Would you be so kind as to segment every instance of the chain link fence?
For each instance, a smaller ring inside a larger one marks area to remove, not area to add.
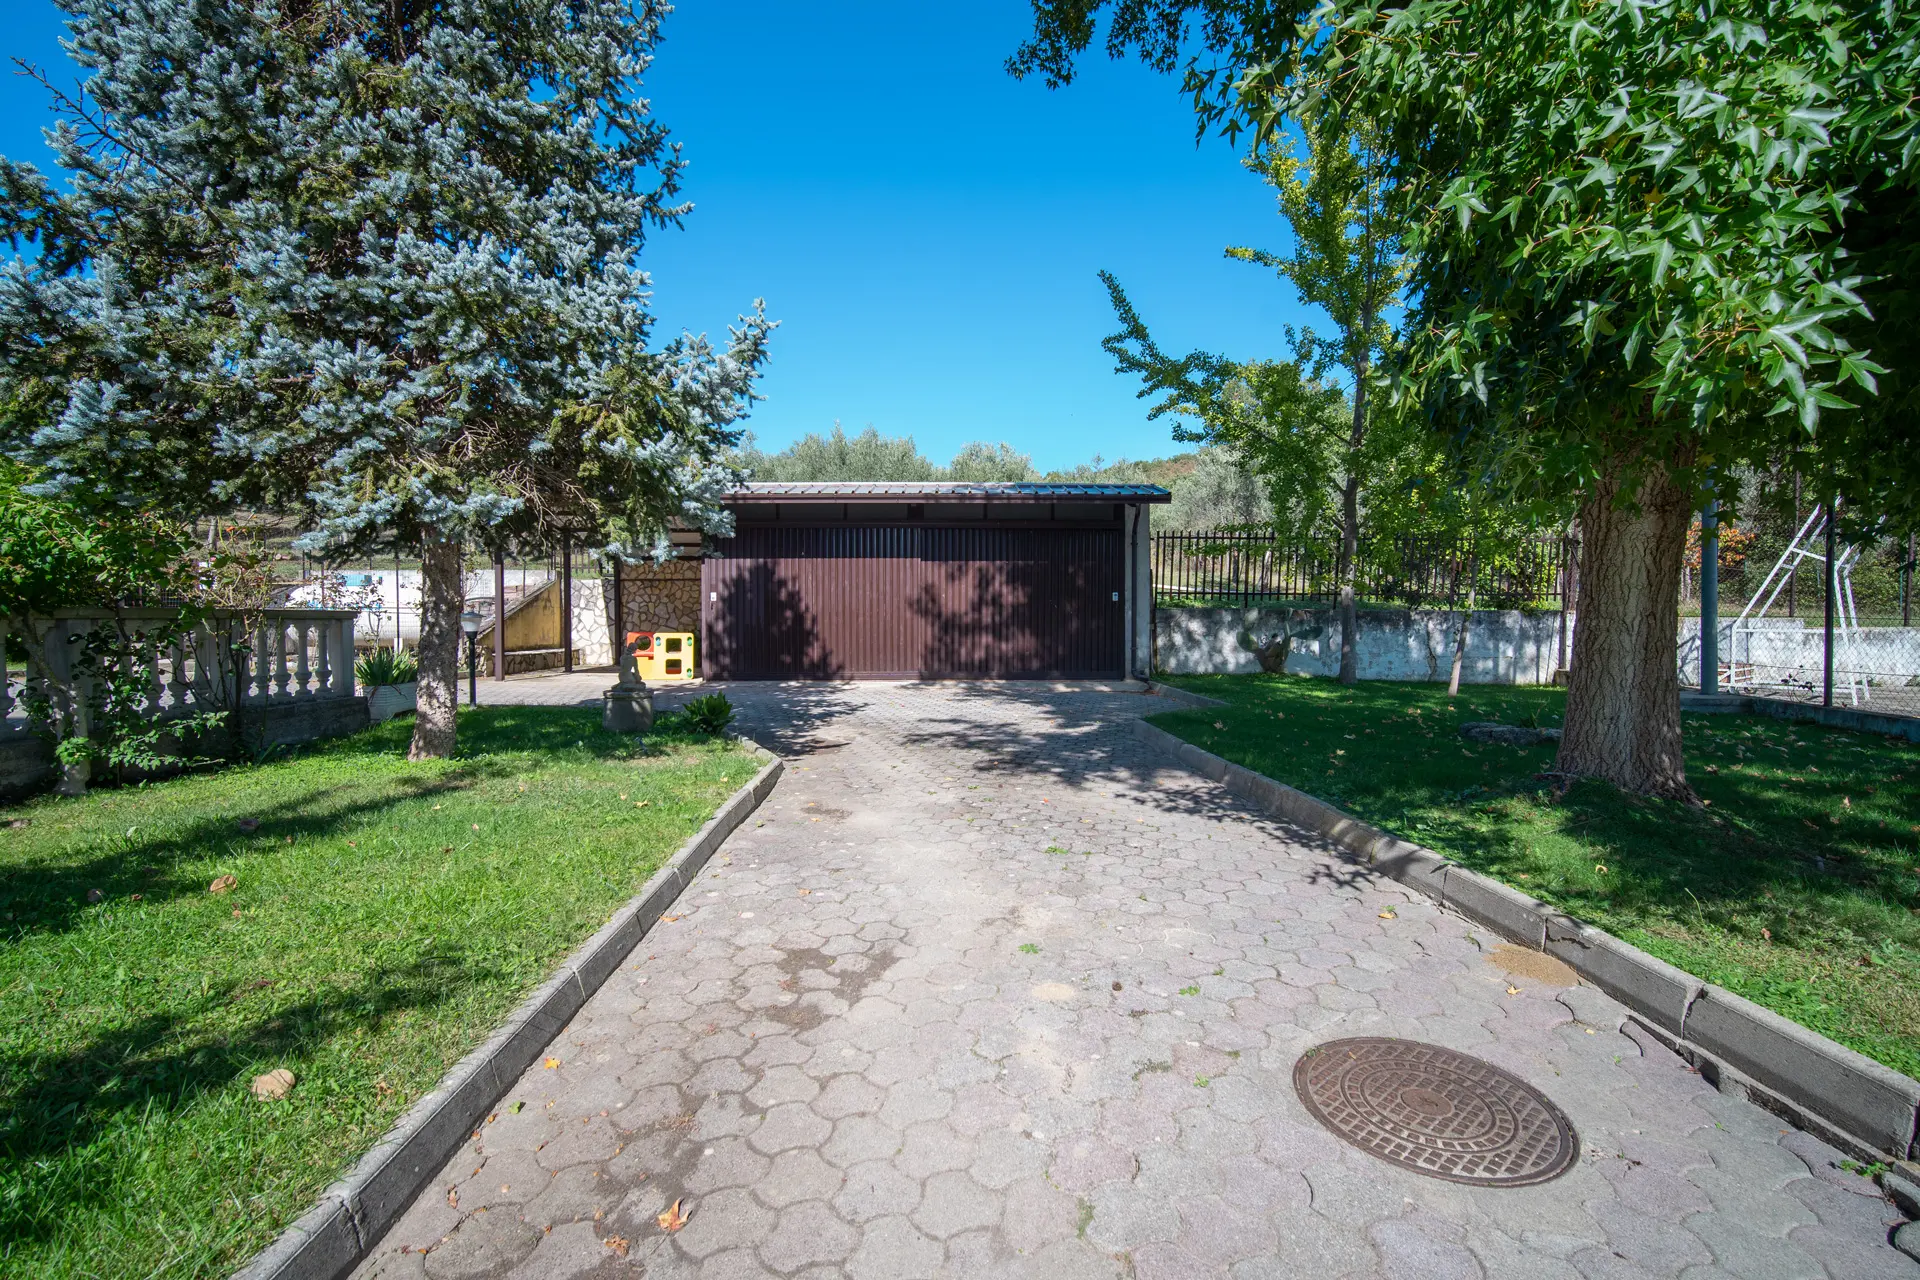
[[[1911,536],[1855,542],[1826,538],[1825,513],[1816,507],[1791,530],[1727,530],[1719,533],[1718,686],[1724,692],[1838,706],[1887,715],[1920,716],[1920,629],[1914,622],[1915,541]],[[1695,527],[1682,584],[1681,636],[1677,652],[1682,683],[1697,688],[1701,682],[1701,531]]]

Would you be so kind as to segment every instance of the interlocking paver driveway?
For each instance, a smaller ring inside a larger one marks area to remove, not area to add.
[[[1621,1008],[1587,987],[1558,988],[1496,968],[1485,932],[1352,865],[1135,743],[1127,720],[1165,705],[1126,693],[881,685],[735,688],[747,730],[790,758],[790,772],[549,1052],[561,1065],[531,1069],[496,1115],[432,1183],[359,1273],[365,1276],[917,1277],[921,1276],[1514,1278],[1920,1277],[1885,1241],[1895,1211],[1822,1144],[1715,1090],[1654,1042],[1619,1031]],[[1295,1058],[1317,1041],[1360,1033],[1413,1037],[1481,1055],[1543,1088],[1580,1129],[1583,1155],[1571,1173],[1544,1187],[1488,1191],[1427,1179],[1359,1155],[1311,1122],[1290,1087]],[[689,1221],[669,1236],[655,1218],[678,1200]]]

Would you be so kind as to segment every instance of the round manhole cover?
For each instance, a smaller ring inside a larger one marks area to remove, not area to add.
[[[1365,1037],[1332,1041],[1306,1053],[1295,1065],[1294,1086],[1310,1112],[1339,1137],[1376,1157],[1420,1173],[1457,1182],[1494,1186],[1520,1186],[1548,1181],[1567,1171],[1578,1156],[1578,1139],[1569,1121],[1550,1100],[1522,1080],[1488,1063],[1442,1047],[1398,1039]]]

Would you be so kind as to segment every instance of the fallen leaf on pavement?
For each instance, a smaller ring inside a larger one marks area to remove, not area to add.
[[[616,1255],[623,1258],[627,1256],[630,1247],[628,1239],[618,1236],[610,1236],[603,1239],[603,1244],[608,1248],[612,1249]]]
[[[677,1199],[656,1217],[661,1230],[671,1233],[676,1232],[686,1224],[689,1215],[682,1212],[682,1200]]]
[[[251,1083],[251,1091],[257,1097],[269,1100],[284,1098],[296,1084],[295,1074],[284,1068],[278,1068],[254,1078]]]
[[[509,1112],[513,1114],[518,1114],[524,1109],[524,1101],[514,1101],[508,1108]]]
[[[210,883],[208,892],[215,894],[223,894],[237,887],[237,877],[231,874],[226,874],[218,877]]]
[[[1507,988],[1507,994],[1512,995],[1517,995],[1521,993],[1521,989],[1515,986],[1509,985]]]
[[[1390,920],[1397,919],[1397,914],[1393,909],[1389,908],[1378,913],[1378,917],[1385,920]]]
[[[545,1069],[555,1069],[561,1066],[561,1062],[558,1058],[549,1056],[545,1060],[543,1065]]]
[[[448,1206],[458,1208],[458,1195],[457,1188],[451,1187],[447,1190],[446,1199]]]

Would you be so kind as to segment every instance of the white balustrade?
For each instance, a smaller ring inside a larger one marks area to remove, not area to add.
[[[240,704],[254,707],[356,697],[353,669],[354,613],[340,610],[272,610],[251,626],[238,615],[217,616],[174,640],[142,640],[148,670],[144,701],[152,715],[169,717]],[[47,691],[56,717],[76,712],[82,722],[90,718],[90,706],[69,706],[74,695],[85,705],[93,694],[87,676],[73,666],[83,638],[96,628],[121,628],[125,634],[150,633],[165,626],[171,617],[162,611],[97,612],[69,611],[52,618],[0,616],[0,646],[10,634],[37,656],[34,664],[0,662],[0,721],[13,733],[27,728],[22,695],[46,682],[34,672],[43,668],[52,682]]]

